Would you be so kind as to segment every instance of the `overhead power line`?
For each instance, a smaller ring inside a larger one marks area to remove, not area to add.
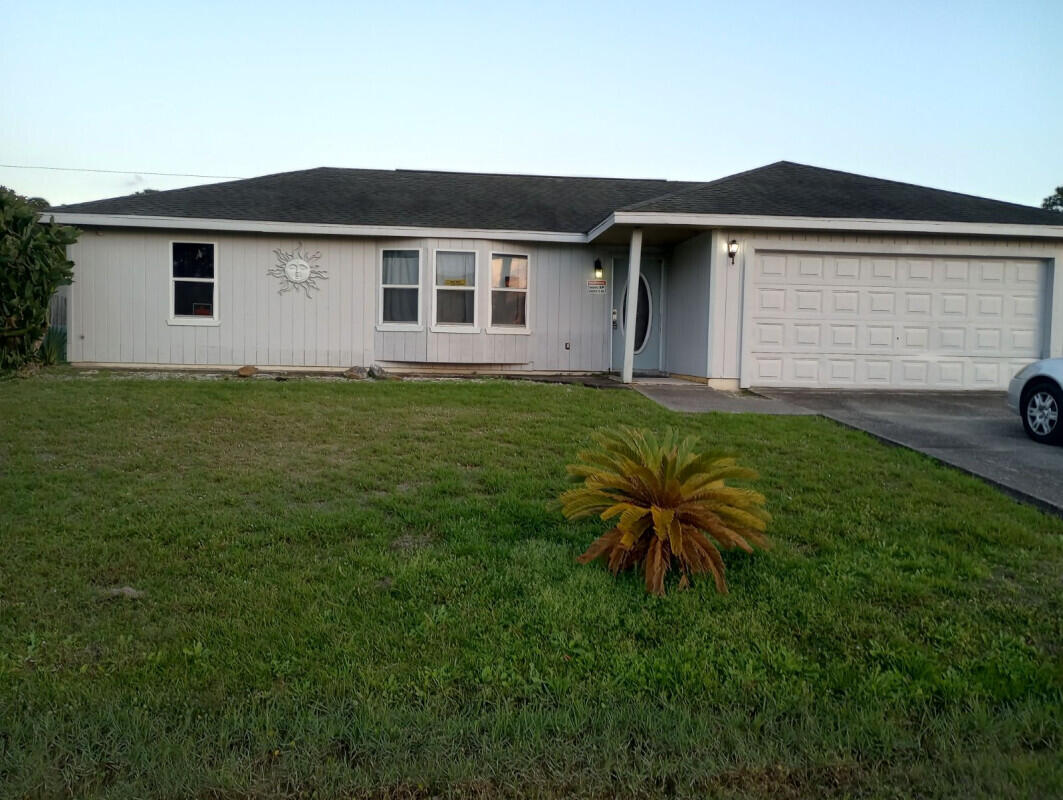
[[[242,176],[197,174],[144,171],[117,170],[85,168],[75,168],[51,166],[31,165],[0,164],[1,168],[60,171],[117,174],[174,177],[210,178],[225,179],[242,179]]]

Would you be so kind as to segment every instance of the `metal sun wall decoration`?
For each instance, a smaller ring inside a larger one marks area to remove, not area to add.
[[[317,280],[328,280],[328,272],[314,265],[320,258],[320,251],[311,252],[303,250],[301,241],[292,252],[274,249],[278,264],[268,270],[268,274],[281,280],[281,287],[278,293],[282,294],[293,289],[302,289],[307,298],[311,298],[311,289],[320,290]]]

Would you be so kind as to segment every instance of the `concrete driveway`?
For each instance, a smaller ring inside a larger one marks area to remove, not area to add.
[[[1004,392],[932,392],[773,390],[756,390],[770,398],[813,411],[838,422],[867,432],[881,439],[919,451],[987,480],[1013,495],[1057,513],[1063,513],[1063,447],[1039,445],[1024,434],[1020,418],[1006,409]]]

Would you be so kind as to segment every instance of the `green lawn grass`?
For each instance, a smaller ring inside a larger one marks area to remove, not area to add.
[[[0,383],[0,797],[420,797],[424,796],[1045,797],[1063,793],[1063,522],[1012,500],[972,478],[818,418],[674,414],[632,392],[502,381],[365,383],[153,380],[59,372]],[[592,521],[569,524],[547,505],[565,485],[563,469],[596,428],[620,423],[683,430],[730,449],[758,471],[774,517],[771,552],[725,554],[731,595],[716,595],[710,579],[660,599],[647,596],[637,574],[614,579],[599,565],[579,566],[574,559],[603,528]],[[105,593],[126,584],[144,593],[139,599]]]

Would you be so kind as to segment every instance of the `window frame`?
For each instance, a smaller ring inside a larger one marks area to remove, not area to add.
[[[433,257],[431,281],[432,301],[432,323],[431,332],[442,333],[474,334],[482,332],[479,326],[479,309],[481,280],[478,250],[472,249],[444,248],[433,249]],[[471,287],[450,287],[437,285],[438,256],[440,252],[448,253],[473,254],[473,272],[475,284]],[[448,291],[471,291],[473,295],[473,324],[443,323],[438,322],[438,294],[439,290]]]
[[[396,246],[381,247],[378,262],[378,277],[379,275],[377,329],[383,331],[420,331],[424,330],[423,319],[423,302],[421,296],[423,289],[425,271],[421,269],[424,259],[424,249],[417,246],[404,247]],[[418,278],[416,284],[384,284],[384,275],[383,270],[385,253],[394,251],[416,251],[418,255]],[[387,288],[408,289],[417,288],[417,322],[393,322],[385,321],[383,317],[384,309],[384,291]]]
[[[488,265],[488,301],[492,300],[494,291],[511,292],[523,292],[525,296],[525,322],[523,326],[513,325],[495,325],[491,316],[493,312],[492,304],[488,302],[488,325],[485,332],[494,335],[529,335],[531,331],[531,298],[532,276],[532,259],[530,254],[516,251],[496,251],[492,250],[489,254]],[[496,256],[521,257],[527,261],[527,284],[525,289],[512,289],[492,286],[491,263]]]
[[[220,298],[219,275],[220,249],[217,240],[195,239],[170,240],[168,248],[168,286],[169,306],[167,324],[178,326],[219,326],[221,321],[219,304]],[[174,248],[176,244],[209,245],[213,246],[213,278],[178,278],[174,276]],[[203,316],[175,315],[175,284],[178,280],[186,282],[207,283],[213,284],[212,303],[212,316],[208,317]]]

